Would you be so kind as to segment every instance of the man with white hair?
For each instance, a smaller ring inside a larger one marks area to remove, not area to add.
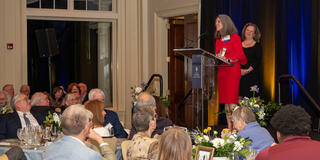
[[[143,92],[139,94],[137,100],[137,108],[135,108],[134,112],[138,109],[146,106],[151,108],[156,116],[157,114],[157,105],[155,100],[153,96],[150,94],[146,92]],[[156,135],[161,135],[163,132],[165,127],[174,125],[173,124],[172,121],[165,117],[158,116],[157,118],[156,125],[156,129],[152,132],[152,136],[150,137],[154,137]],[[130,131],[129,139],[132,139],[133,137],[137,132],[135,128],[133,126]]]
[[[35,113],[43,115],[48,115],[49,110],[52,114],[54,112],[53,108],[50,107],[49,102],[48,96],[43,92],[37,92],[33,94],[31,100],[31,104],[32,108],[31,109],[31,113]]]
[[[84,143],[88,138],[94,140],[99,144],[102,154],[109,154],[113,159],[115,158],[114,154],[108,144],[104,142],[103,138],[100,136],[92,129],[93,125],[92,120],[93,114],[89,110],[85,109],[83,105],[77,104],[68,107],[63,113],[61,119],[61,125],[64,135],[61,139],[54,143],[49,146],[45,154],[45,160],[57,160],[55,159],[64,160],[68,160],[72,159],[77,160],[100,160],[104,157],[108,157],[108,155],[103,155],[103,157],[97,152],[88,147]]]
[[[45,119],[45,116],[41,115],[35,114],[30,113],[31,105],[30,106],[30,101],[26,95],[22,94],[17,94],[13,99],[15,110],[13,113],[5,115],[1,121],[0,122],[0,139],[15,138],[17,138],[17,129],[29,126],[34,126],[41,125]]]
[[[113,127],[114,131],[114,136],[118,138],[127,138],[128,136],[128,135],[124,129],[121,123],[120,122],[119,118],[116,112],[109,110],[105,109],[106,114],[104,120],[105,118],[104,125],[105,126],[110,123]],[[90,89],[89,96],[89,100],[98,100],[104,102],[105,98],[104,92],[100,89],[96,88],[91,90]]]

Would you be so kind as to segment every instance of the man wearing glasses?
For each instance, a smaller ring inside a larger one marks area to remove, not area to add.
[[[17,138],[17,129],[29,126],[33,126],[42,125],[42,124],[45,119],[45,115],[34,114],[30,113],[31,107],[30,101],[26,95],[22,94],[18,94],[13,98],[13,102],[15,109],[13,113],[5,115],[0,122],[0,139]]]

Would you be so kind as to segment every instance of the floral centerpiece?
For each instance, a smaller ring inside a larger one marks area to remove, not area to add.
[[[235,154],[237,154],[243,156],[247,156],[251,153],[250,152],[247,148],[252,141],[250,139],[246,138],[246,139],[239,136],[237,138],[236,133],[236,131],[231,132],[227,129],[223,129],[221,133],[221,137],[218,137],[218,132],[216,131],[213,132],[213,139],[210,139],[210,134],[211,128],[209,127],[202,132],[198,129],[199,130],[195,130],[190,133],[195,142],[196,145],[211,147],[215,148],[214,155],[214,157],[231,157]],[[193,155],[195,155],[195,147],[193,147]]]
[[[13,113],[13,111],[10,107],[6,106],[2,107],[0,110],[0,114],[6,114]]]
[[[260,97],[255,97],[255,93],[259,93],[259,89],[257,85],[253,85],[255,86],[250,87],[250,91],[254,92],[253,93],[253,96],[249,98],[248,97],[244,97],[243,99],[239,101],[240,106],[243,107],[249,107],[254,113],[258,122],[261,126],[267,126],[267,124],[270,119],[274,113],[280,109],[280,105],[276,104],[277,103],[269,102],[268,104],[264,104],[264,100],[260,99]]]
[[[43,121],[43,124],[46,126],[53,127],[57,127],[55,128],[59,131],[62,131],[61,125],[61,121],[59,115],[58,117],[57,113],[55,113],[51,114],[50,110],[48,113],[48,117],[47,115],[45,121]]]
[[[145,82],[141,82],[140,85],[141,86],[137,86],[131,87],[131,95],[132,99],[131,103],[134,107],[136,105],[138,96],[140,93],[144,91],[144,89],[147,84]],[[160,96],[160,98],[163,103],[166,107],[169,107],[170,103],[169,98],[168,96],[162,97],[164,96]],[[155,96],[156,91],[155,89],[151,89],[149,92],[151,95]]]

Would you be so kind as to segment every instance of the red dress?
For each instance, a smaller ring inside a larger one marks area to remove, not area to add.
[[[223,48],[227,48],[225,55],[226,58],[232,60],[232,61],[239,60],[236,62],[232,62],[235,64],[232,66],[227,66],[229,67],[224,66],[218,67],[217,80],[218,80],[219,102],[220,104],[229,103],[234,104],[238,104],[239,89],[239,85],[241,76],[241,71],[240,64],[244,65],[248,62],[242,48],[242,45],[240,37],[236,34],[232,34],[228,40],[222,41],[222,39],[217,39],[216,42],[216,47],[215,54],[217,55],[218,51]],[[226,63],[222,63],[222,65],[226,65]]]

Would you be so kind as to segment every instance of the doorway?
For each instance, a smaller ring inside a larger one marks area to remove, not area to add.
[[[173,49],[178,48],[196,48],[198,45],[198,18],[196,14],[191,14],[189,15],[173,17],[169,18],[168,37],[168,56],[170,59],[168,67],[168,76],[170,95],[170,106],[169,115],[171,120],[176,124],[191,127],[193,122],[192,121],[192,100],[190,95],[189,98],[186,97],[192,88],[192,63],[191,59],[177,53],[173,52]]]

